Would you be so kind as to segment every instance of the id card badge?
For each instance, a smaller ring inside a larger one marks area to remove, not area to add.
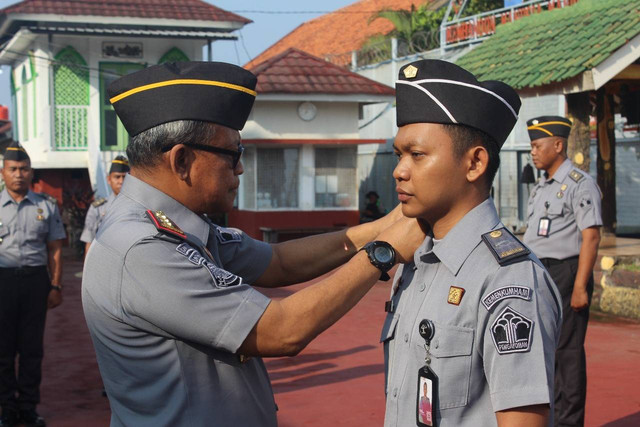
[[[431,370],[429,366],[424,366],[418,370],[418,387],[416,412],[417,426],[422,427],[427,426],[432,427],[436,426],[435,408],[437,407],[437,401],[438,379],[434,372]]]
[[[537,235],[540,236],[544,237],[548,237],[550,232],[551,219],[547,217],[541,217],[539,221],[538,230]]]

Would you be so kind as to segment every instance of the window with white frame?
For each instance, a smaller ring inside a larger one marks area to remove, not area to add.
[[[356,208],[357,190],[356,180],[357,156],[357,151],[355,146],[350,147],[316,147],[315,152],[315,208],[327,208],[331,207],[344,208]]]
[[[299,204],[298,196],[299,176],[299,161],[300,151],[298,147],[271,147],[265,148],[259,147],[256,151],[256,180],[255,205],[256,209],[261,210],[287,208],[297,208]]]

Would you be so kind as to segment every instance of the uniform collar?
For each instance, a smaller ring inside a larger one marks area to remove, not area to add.
[[[500,222],[494,204],[493,199],[490,197],[466,214],[447,234],[433,249],[432,251],[447,268],[452,274],[456,275],[467,258],[470,254],[481,241],[481,235],[495,228]],[[429,247],[430,243],[425,247]]]
[[[567,157],[563,162],[558,168],[554,174],[552,178],[545,180],[548,182],[552,180],[556,181],[557,182],[563,182],[571,170],[572,168],[572,164],[571,162]]]
[[[4,206],[8,204],[9,203],[14,203],[18,204],[9,194],[7,189],[5,187],[0,194],[0,206]],[[35,204],[37,199],[36,193],[30,190],[29,189],[27,194],[23,200],[28,200],[30,203]]]
[[[154,211],[163,211],[168,218],[183,231],[188,235],[192,235],[206,245],[209,233],[209,225],[203,218],[186,207],[165,193],[157,189],[143,181],[129,174],[123,184],[120,194],[125,196],[141,204],[147,209]]]

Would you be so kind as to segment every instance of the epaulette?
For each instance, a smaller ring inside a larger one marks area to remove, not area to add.
[[[529,254],[530,250],[521,243],[510,231],[503,227],[481,235],[483,240],[500,265],[503,265],[512,260]]]
[[[58,200],[54,197],[46,193],[42,192],[37,194],[49,201],[55,204],[59,203],[58,202]]]
[[[182,240],[186,240],[187,238],[186,234],[161,211],[157,211],[147,210],[146,213],[157,229],[160,233],[168,235],[172,237],[176,237]]]
[[[574,169],[569,173],[569,177],[574,181],[577,183],[584,178],[584,175],[576,170]]]
[[[107,199],[105,198],[99,198],[90,204],[94,207],[98,207],[106,203],[107,201]]]

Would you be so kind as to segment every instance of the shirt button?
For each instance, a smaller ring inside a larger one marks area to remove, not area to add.
[[[435,348],[438,348],[439,346],[439,340],[435,340],[434,345]]]
[[[423,292],[425,290],[426,286],[423,282],[420,286],[420,292]]]
[[[408,333],[405,333],[404,337],[404,341],[407,342],[408,342],[409,338],[409,337]]]
[[[396,388],[394,388],[393,392],[393,396],[396,397],[397,397],[397,395],[398,389]]]

